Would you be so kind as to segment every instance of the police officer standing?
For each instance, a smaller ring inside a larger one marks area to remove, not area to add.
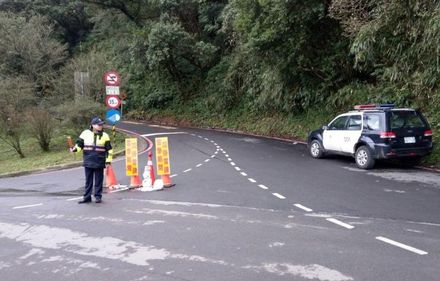
[[[94,191],[95,203],[102,203],[102,193],[103,185],[104,169],[107,165],[111,165],[113,153],[109,135],[103,131],[103,126],[104,122],[99,117],[95,117],[91,120],[91,124],[89,129],[83,131],[76,142],[75,146],[71,148],[71,152],[78,152],[83,151],[83,163],[85,170],[85,176],[86,180],[85,187],[85,192],[82,200],[78,202],[79,204],[86,203],[92,202],[93,182],[95,190]]]

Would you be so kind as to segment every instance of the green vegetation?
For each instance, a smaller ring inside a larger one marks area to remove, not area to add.
[[[355,103],[394,103],[400,106],[421,108],[431,124],[437,140],[440,128],[440,0],[332,0],[286,0],[89,0],[85,1],[49,0],[7,0],[0,2],[0,97],[6,106],[1,114],[0,136],[20,155],[22,136],[17,124],[37,106],[40,118],[49,118],[43,111],[65,128],[79,128],[78,123],[87,121],[91,114],[102,114],[103,95],[102,74],[107,69],[117,69],[122,75],[122,88],[128,93],[127,107],[131,117],[158,120],[173,120],[182,124],[227,128],[283,137],[304,138],[309,130],[329,121],[335,114],[351,109]],[[38,136],[41,149],[45,148],[51,135],[42,125],[33,135]],[[74,73],[87,73],[87,80],[80,91],[73,84]],[[434,154],[426,160],[429,165],[440,166],[440,149],[436,148]]]

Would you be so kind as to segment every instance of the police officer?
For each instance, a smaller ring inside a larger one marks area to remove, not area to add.
[[[111,165],[113,150],[110,141],[109,135],[103,131],[103,126],[104,122],[99,117],[95,117],[91,120],[91,124],[89,129],[83,131],[76,142],[75,146],[71,148],[71,152],[78,152],[83,151],[83,163],[85,170],[85,176],[86,180],[85,187],[85,192],[82,200],[78,202],[79,204],[86,203],[90,203],[93,189],[93,181],[95,190],[94,196],[96,203],[101,203],[102,199],[103,177],[104,169],[107,165]]]

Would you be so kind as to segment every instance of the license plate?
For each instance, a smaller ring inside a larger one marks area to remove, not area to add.
[[[416,141],[415,137],[404,137],[404,142],[407,143],[416,143]]]

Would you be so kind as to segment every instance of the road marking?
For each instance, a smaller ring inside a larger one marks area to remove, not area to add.
[[[207,141],[209,141],[209,139],[205,137],[204,139]]]
[[[261,187],[260,188],[267,190],[269,188],[266,186],[261,184],[257,186]]]
[[[341,226],[348,229],[352,229],[355,227],[351,225],[350,225],[336,219],[332,218],[327,218],[326,220],[333,223]]]
[[[296,207],[301,209],[307,212],[312,212],[313,210],[300,204],[294,204],[295,207],[296,205]]]
[[[242,170],[238,167],[234,167],[237,171],[241,171]]]
[[[274,196],[279,198],[280,199],[285,199],[287,198],[282,195],[278,193],[272,193]]]
[[[145,134],[144,134],[140,136],[147,137],[153,136],[168,135],[173,135],[184,134],[188,134],[185,132],[167,132],[163,133],[159,133]]]
[[[18,206],[11,208],[14,209],[18,209],[29,208],[38,206],[42,206],[44,204],[40,203],[38,204],[28,205],[22,206]]]
[[[216,155],[215,154],[210,157],[213,158],[216,156]]]
[[[252,178],[248,178],[249,181],[253,183],[257,183],[255,182],[257,181]]]
[[[211,159],[207,159],[203,162],[209,162],[210,160]]]
[[[202,166],[202,164],[198,164],[198,165],[195,166],[198,167]]]
[[[212,140],[209,142],[214,143],[214,141]]]
[[[247,176],[247,174],[243,172],[239,173],[243,176]]]
[[[188,169],[182,172],[185,173],[186,173],[192,170],[191,168],[189,169]]]
[[[81,197],[77,197],[68,199],[65,201],[73,201],[78,200],[83,198],[82,195]]]
[[[233,162],[229,163],[233,166],[237,165]]]
[[[229,155],[227,154],[224,156],[229,158]]]
[[[387,238],[386,237],[378,236],[376,239],[389,244],[396,246],[401,248],[415,253],[421,255],[426,255],[429,253],[418,249],[404,244]]]
[[[232,159],[231,158],[227,158],[228,161],[232,161]]]
[[[149,127],[159,128],[170,129],[176,129],[178,128],[168,126],[154,125],[149,125]]]

